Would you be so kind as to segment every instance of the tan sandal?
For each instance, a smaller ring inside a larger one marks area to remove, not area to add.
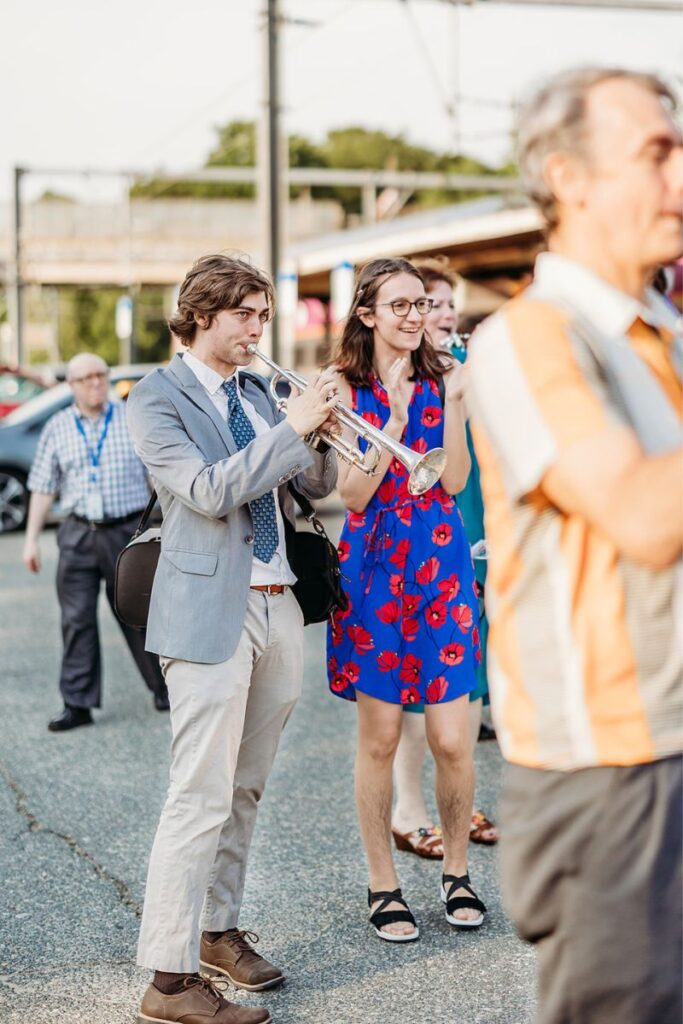
[[[488,819],[482,811],[478,810],[473,813],[471,820],[469,838],[472,842],[486,845],[495,845],[499,839],[497,827]],[[485,836],[489,832],[494,832],[493,838]]]
[[[401,851],[410,852],[427,859],[443,859],[444,854],[441,828],[437,825],[429,828],[420,828],[408,833],[401,833],[392,828],[392,833],[396,847]]]

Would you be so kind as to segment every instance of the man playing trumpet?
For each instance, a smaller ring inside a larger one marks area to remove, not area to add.
[[[181,285],[177,312],[168,325],[186,348],[166,369],[154,371],[134,388],[128,402],[129,425],[137,451],[154,480],[163,512],[162,548],[150,604],[147,647],[159,655],[169,691],[172,739],[170,786],[152,850],[137,960],[156,973],[142,1001],[140,1021],[180,1021],[204,1014],[215,1024],[268,1024],[269,1011],[230,1004],[198,971],[226,977],[238,987],[256,992],[282,983],[283,973],[256,953],[238,926],[250,842],[261,797],[283,728],[302,689],[303,616],[290,587],[296,581],[286,558],[284,521],[294,519],[289,480],[310,499],[328,495],[336,483],[336,460],[331,451],[314,451],[302,439],[319,428],[333,429],[336,388],[332,373],[324,373],[289,402],[286,415],[279,414],[264,384],[252,373],[243,373],[274,309],[271,280],[244,259],[214,254],[197,260]]]

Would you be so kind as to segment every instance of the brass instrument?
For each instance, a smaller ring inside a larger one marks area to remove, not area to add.
[[[342,405],[336,405],[333,411],[339,422],[349,428],[369,444],[365,454],[344,439],[326,431],[314,432],[313,436],[321,437],[344,460],[369,475],[374,475],[383,450],[387,451],[408,470],[408,490],[412,495],[421,495],[438,481],[445,467],[447,457],[444,449],[436,448],[421,454],[389,437],[381,430],[371,425],[361,416]],[[285,370],[258,349],[253,343],[248,348],[249,353],[256,355],[275,371],[270,381],[271,394],[279,410],[286,410],[288,400],[279,396],[276,390],[277,383],[281,378],[299,389],[309,387],[309,382],[303,377],[290,370]]]

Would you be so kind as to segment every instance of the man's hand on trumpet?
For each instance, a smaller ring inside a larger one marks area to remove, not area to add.
[[[332,411],[338,403],[338,389],[333,370],[326,370],[317,376],[310,385],[298,394],[293,394],[287,401],[286,419],[300,437],[304,437],[315,431],[338,433],[340,428],[335,415]]]

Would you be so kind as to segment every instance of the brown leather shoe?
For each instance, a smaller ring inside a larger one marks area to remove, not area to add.
[[[272,1018],[268,1010],[264,1008],[251,1008],[228,1002],[223,996],[216,985],[202,978],[192,976],[187,978],[183,990],[177,994],[166,995],[150,984],[144,995],[138,1020],[139,1024],[147,1024],[153,1022],[160,1024],[249,1024],[271,1024]]]
[[[211,943],[206,936],[206,932],[202,933],[200,949],[200,965],[208,975],[218,973],[227,977],[236,987],[250,991],[259,991],[277,986],[285,980],[282,971],[256,953],[250,944],[258,942],[258,936],[252,932],[235,929],[231,929]]]

